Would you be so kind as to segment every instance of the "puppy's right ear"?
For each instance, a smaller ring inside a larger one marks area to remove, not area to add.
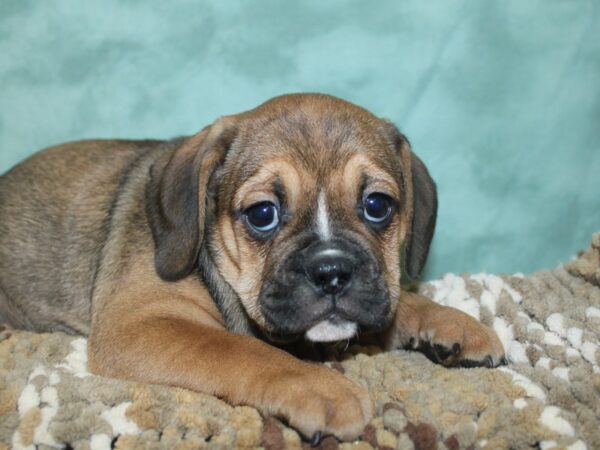
[[[207,206],[207,191],[212,174],[222,162],[236,134],[236,121],[234,117],[224,117],[195,135],[182,141],[174,148],[168,151],[157,160],[150,169],[150,180],[147,186],[146,197],[146,210],[155,246],[155,268],[161,278],[168,281],[175,281],[186,277],[192,270],[197,260],[203,239]]]

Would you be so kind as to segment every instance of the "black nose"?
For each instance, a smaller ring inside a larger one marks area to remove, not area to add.
[[[321,290],[324,294],[337,294],[343,291],[350,283],[354,269],[354,264],[352,260],[343,253],[338,251],[326,250],[315,255],[307,261],[306,270],[307,276],[313,285]]]

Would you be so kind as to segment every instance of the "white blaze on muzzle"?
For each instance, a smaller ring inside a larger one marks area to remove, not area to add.
[[[320,322],[309,329],[305,334],[306,339],[313,342],[329,342],[343,340],[352,338],[357,333],[357,326],[355,322],[351,322],[337,318],[335,320],[327,319]]]

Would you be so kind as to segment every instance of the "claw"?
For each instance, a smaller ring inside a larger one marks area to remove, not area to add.
[[[318,432],[315,432],[311,440],[311,446],[314,447],[318,446],[320,444],[322,437],[322,432],[320,431],[316,431]]]

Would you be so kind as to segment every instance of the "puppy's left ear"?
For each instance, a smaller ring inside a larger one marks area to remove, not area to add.
[[[423,162],[411,151],[411,169],[412,175],[413,209],[411,229],[406,248],[406,272],[410,279],[414,280],[419,277],[425,264],[434,232],[436,221],[438,204],[436,186]]]
[[[386,121],[385,126],[386,134],[398,153],[403,173],[404,189],[407,197],[406,212],[408,223],[408,232],[404,249],[405,269],[406,273],[411,280],[415,280],[420,276],[426,261],[433,236],[436,222],[438,201],[436,186],[423,162],[412,152],[408,139],[390,122]]]
[[[189,275],[197,261],[204,234],[207,209],[208,189],[212,175],[222,162],[236,134],[236,120],[232,117],[224,117],[192,137],[179,141],[152,165],[146,195],[146,210],[155,246],[155,268],[161,278],[168,281],[176,281]]]

